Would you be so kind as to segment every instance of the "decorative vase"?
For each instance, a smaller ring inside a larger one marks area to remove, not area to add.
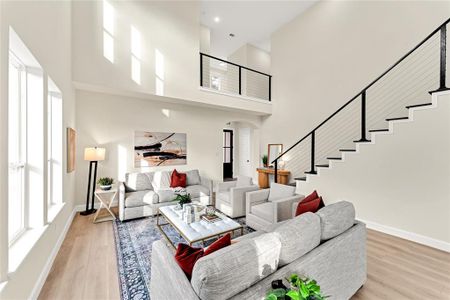
[[[100,185],[100,189],[104,191],[110,190],[112,187],[112,185]]]
[[[216,210],[215,210],[214,206],[207,206],[206,209],[206,215],[210,216],[215,215]]]

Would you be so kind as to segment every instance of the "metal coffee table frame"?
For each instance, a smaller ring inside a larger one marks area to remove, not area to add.
[[[167,217],[163,212],[158,209],[157,220],[157,224],[156,224],[158,228],[166,239],[171,245],[175,250],[176,248],[174,244],[163,230],[163,226],[171,225],[188,243],[190,245],[194,244],[192,243],[200,242],[204,243],[205,241],[215,237],[220,238],[220,236],[225,234],[227,233],[231,233],[233,237],[235,230],[240,230],[241,237],[243,234],[243,229],[244,229],[242,225],[236,228],[222,231],[218,233],[197,239],[193,240],[189,240],[178,227],[171,222],[170,218]],[[167,223],[160,223],[160,215],[163,216]]]

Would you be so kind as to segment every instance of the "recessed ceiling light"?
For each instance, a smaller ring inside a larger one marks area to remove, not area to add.
[[[216,23],[220,22],[220,19],[217,15],[214,19],[214,20]]]
[[[226,66],[225,62],[220,62],[219,64],[220,66],[225,67]]]
[[[235,37],[235,34],[231,33],[228,35],[231,37]]]

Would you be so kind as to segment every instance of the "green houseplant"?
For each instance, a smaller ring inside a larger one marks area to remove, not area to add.
[[[266,167],[268,166],[268,154],[267,156],[266,154],[262,156],[262,158],[263,166]]]
[[[114,179],[109,177],[100,177],[97,182],[102,190],[110,190],[114,181]]]
[[[177,201],[181,208],[184,204],[191,203],[191,198],[190,194],[177,194],[174,200],[175,201]]]
[[[273,289],[268,292],[266,296],[266,300],[324,300],[330,296],[323,296],[320,287],[316,281],[308,278],[300,278],[296,273],[286,280],[289,282],[290,288],[279,288]]]

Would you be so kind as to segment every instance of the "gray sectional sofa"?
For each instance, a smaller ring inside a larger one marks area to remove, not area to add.
[[[366,266],[366,228],[364,224],[355,220],[354,206],[348,202],[339,202],[325,207],[316,213],[306,213],[292,219],[269,226],[261,230],[236,238],[238,242],[200,259],[195,263],[191,281],[187,278],[175,261],[173,250],[162,240],[154,242],[152,250],[151,295],[152,300],[177,299],[191,300],[250,299],[263,299],[270,288],[272,280],[287,278],[293,273],[315,279],[325,294],[336,300],[348,299],[365,283],[367,275]]]
[[[119,219],[122,221],[146,216],[157,215],[159,207],[176,204],[172,201],[176,196],[177,188],[170,188],[170,183],[172,171],[154,171],[156,172],[128,173],[125,176],[125,182],[120,182],[119,187]],[[213,185],[212,181],[200,175],[198,170],[186,171],[187,179],[187,183],[185,192],[190,194],[193,202],[198,202],[205,205],[210,205]]]

